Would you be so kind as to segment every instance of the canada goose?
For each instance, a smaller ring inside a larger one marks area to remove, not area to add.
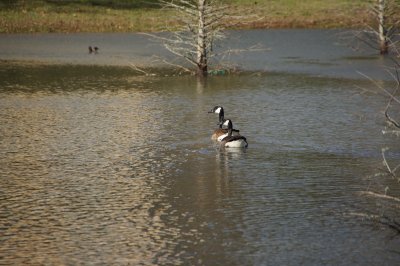
[[[224,110],[222,106],[215,106],[212,110],[207,113],[214,113],[219,114],[219,124],[218,122],[219,128],[215,130],[214,131],[211,138],[214,140],[222,141],[221,140],[221,136],[225,137],[228,133],[228,129],[226,129],[222,128],[222,125],[225,119],[224,118]],[[235,135],[239,135],[239,130],[235,129],[232,129],[232,134]]]
[[[232,122],[230,119],[228,119],[224,121],[222,125],[225,126],[227,126],[228,130],[228,135],[224,138],[221,141],[221,146],[228,148],[247,148],[248,146],[248,144],[246,138],[243,136],[238,135],[234,136],[232,134],[233,123]]]
[[[88,48],[89,52],[89,54],[93,53],[93,49],[90,45]]]

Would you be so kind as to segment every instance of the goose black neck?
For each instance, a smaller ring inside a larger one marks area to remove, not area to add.
[[[232,136],[232,132],[233,126],[231,121],[229,120],[227,127],[228,125],[228,136]]]
[[[221,109],[219,115],[220,128],[222,128],[222,125],[224,121],[224,112],[222,108]]]

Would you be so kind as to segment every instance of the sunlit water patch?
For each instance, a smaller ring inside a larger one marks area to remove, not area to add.
[[[192,77],[137,77],[128,70],[119,68],[58,66],[54,67],[11,67],[0,72],[0,171],[1,193],[0,232],[0,261],[5,264],[46,264],[221,265],[374,264],[394,265],[398,260],[399,239],[390,239],[391,230],[374,226],[346,214],[375,207],[374,202],[359,197],[359,192],[365,190],[369,183],[364,179],[375,172],[381,164],[381,147],[388,145],[398,149],[397,139],[382,136],[382,109],[386,101],[373,93],[362,93],[358,87],[372,88],[371,84],[359,81],[321,78],[285,74],[263,75],[248,75],[210,78],[206,84],[197,81]],[[216,104],[224,105],[226,115],[249,141],[248,150],[221,149],[210,140],[212,131],[217,127],[217,116],[206,112]],[[388,153],[389,159],[399,159],[398,153]]]

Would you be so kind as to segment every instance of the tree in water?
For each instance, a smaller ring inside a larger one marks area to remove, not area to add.
[[[361,41],[371,47],[378,50],[381,55],[389,54],[390,49],[395,47],[396,40],[393,39],[398,35],[399,29],[400,20],[398,16],[398,12],[400,12],[399,4],[394,0],[374,0],[374,4],[372,5],[370,9],[373,16],[376,20],[375,26],[370,26],[366,29],[361,31],[357,31],[355,35],[357,39]]]
[[[226,7],[218,3],[214,0],[177,0],[173,1],[160,1],[164,7],[173,9],[178,12],[178,19],[181,26],[177,31],[173,31],[171,36],[161,38],[165,48],[174,54],[183,58],[196,67],[196,72],[198,76],[203,77],[207,75],[208,71],[209,60],[216,55],[213,52],[213,45],[217,39],[225,38],[222,32],[224,28],[221,22],[225,15],[224,10]]]
[[[226,38],[225,29],[234,25],[234,13],[231,8],[217,0],[161,0],[160,2],[163,8],[168,8],[173,10],[177,14],[178,28],[174,28],[170,27],[167,29],[168,35],[164,35],[146,34],[162,41],[164,47],[178,57],[183,58],[192,65],[197,70],[193,71],[200,77],[206,77],[210,71],[210,62],[214,62],[218,58],[225,58],[226,55],[243,52],[265,51],[269,49],[262,48],[259,44],[251,47],[242,49],[229,49],[227,46],[222,49],[215,49],[216,43]],[[239,15],[240,21],[243,24],[254,22],[258,17],[255,15]],[[174,65],[193,73],[191,70],[181,65],[174,64]],[[165,63],[171,63],[164,60]]]
[[[374,9],[377,15],[378,19],[378,30],[379,46],[380,54],[387,54],[389,49],[389,40],[388,31],[386,23],[386,19],[387,9],[386,0],[378,0],[377,8],[375,9]]]

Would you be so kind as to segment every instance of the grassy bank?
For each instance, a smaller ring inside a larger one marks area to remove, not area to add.
[[[0,33],[62,32],[147,32],[162,31],[166,25],[176,25],[175,17],[172,11],[159,9],[158,0],[121,0],[115,1],[101,0],[0,0]],[[261,19],[249,24],[242,24],[240,17],[236,18],[236,27],[243,28],[353,28],[365,26],[366,23],[371,23],[371,17],[368,13],[369,1],[361,0],[305,0],[301,1],[293,0],[223,0],[238,14],[256,14]]]

